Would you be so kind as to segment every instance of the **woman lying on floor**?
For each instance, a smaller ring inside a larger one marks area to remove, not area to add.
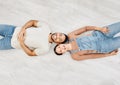
[[[74,31],[68,34],[68,43],[63,44],[59,44],[55,46],[54,50],[55,54],[60,55],[61,55],[66,52],[69,52],[71,55],[73,59],[78,60],[83,60],[88,59],[99,58],[113,55],[117,54],[118,50],[116,49],[120,48],[120,36],[115,37],[116,34],[120,32],[120,22],[117,22],[119,23],[115,23],[107,26],[102,27],[90,26],[86,26],[77,30]],[[87,31],[90,31],[93,30],[95,31],[92,31],[90,35],[86,35],[81,37],[79,35]]]

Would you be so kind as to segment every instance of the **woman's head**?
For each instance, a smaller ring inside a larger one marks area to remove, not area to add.
[[[64,43],[68,41],[68,36],[66,34],[62,33],[53,33],[51,36],[52,41],[59,44],[62,43]]]
[[[55,54],[60,55],[61,55],[66,52],[67,52],[69,47],[68,48],[68,44],[58,44],[60,45],[56,45],[54,48],[54,50]]]

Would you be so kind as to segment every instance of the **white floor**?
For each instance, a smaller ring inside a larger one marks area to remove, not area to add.
[[[81,61],[73,61],[68,53],[62,56],[57,56],[53,53],[52,49],[48,54],[36,57],[33,58],[26,55],[23,51],[19,50],[8,50],[6,51],[0,51],[0,85],[120,85],[120,52],[115,56],[104,58],[91,60]],[[36,19],[45,21],[49,23],[53,32],[63,32],[67,33],[73,30],[86,25],[104,26],[115,22],[120,21],[120,0],[0,0],[0,23],[3,24],[12,24],[17,26],[21,26],[27,21],[31,19]]]

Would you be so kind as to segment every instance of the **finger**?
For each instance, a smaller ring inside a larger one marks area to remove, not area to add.
[[[109,29],[107,29],[107,32],[109,32]]]

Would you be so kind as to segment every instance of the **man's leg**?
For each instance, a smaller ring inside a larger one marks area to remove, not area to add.
[[[13,37],[5,37],[1,39],[0,40],[0,50],[4,50],[13,49],[13,47],[11,45],[11,38]]]
[[[100,46],[101,44],[100,48],[101,46],[101,52],[110,52],[119,48],[120,48],[120,36],[117,37],[109,38],[103,41],[101,41]]]
[[[14,32],[15,26],[10,25],[6,25],[0,24],[0,35],[4,37],[7,36],[12,36],[13,32]]]

